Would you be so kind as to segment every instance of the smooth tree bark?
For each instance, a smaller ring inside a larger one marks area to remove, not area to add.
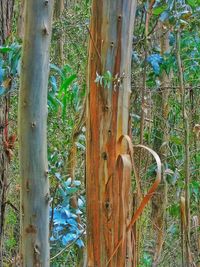
[[[9,96],[1,96],[0,99],[0,266],[4,265],[3,264],[3,245],[4,233],[3,235],[5,218],[6,200],[6,194],[8,183],[8,168],[9,160],[7,156],[5,145],[5,141],[8,142],[8,118],[9,100]],[[14,2],[13,0],[0,0],[0,45],[4,45],[5,42],[11,32],[12,19]]]
[[[87,247],[88,267],[125,266],[133,266],[133,261],[131,231],[126,234],[126,227],[131,217],[130,192],[131,161],[125,147],[119,141],[121,135],[127,135],[129,132],[129,106],[131,65],[132,37],[136,4],[135,0],[94,0],[92,6],[92,13],[90,29],[88,29],[90,37],[89,48],[88,91],[86,118],[87,132],[86,173],[87,215]],[[113,257],[113,252],[123,237],[123,241],[117,252]]]
[[[27,0],[25,3],[25,28],[23,44],[21,71],[21,79],[19,99],[19,134],[20,156],[21,197],[21,248],[22,266],[40,266],[45,267],[49,265],[49,188],[47,158],[47,134],[46,130],[47,118],[47,90],[49,66],[49,51],[51,32],[51,28],[53,8],[53,0]]]

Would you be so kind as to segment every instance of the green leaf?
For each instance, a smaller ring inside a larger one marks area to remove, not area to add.
[[[200,194],[200,182],[198,181],[192,181],[191,184],[191,188],[194,194],[197,196]]]
[[[103,77],[104,76],[102,76],[97,73],[96,74],[96,78],[94,82],[96,83],[100,83],[98,84],[102,85]]]
[[[200,1],[196,0],[188,0],[185,2],[193,8],[195,8],[199,6]]]
[[[62,83],[59,90],[59,97],[61,96],[63,91],[66,93],[67,88],[68,88],[77,77],[76,74],[71,75],[68,79],[67,77]]]
[[[171,142],[177,145],[182,145],[182,141],[180,137],[176,136],[171,136],[170,139]]]
[[[54,70],[55,71],[62,77],[63,76],[62,71],[59,67],[54,64],[50,64],[50,69]]]
[[[74,186],[80,186],[81,184],[82,183],[78,180],[74,180],[73,183]]]
[[[167,5],[162,5],[164,6],[161,6],[154,8],[152,13],[157,16],[158,16],[167,9]]]
[[[170,14],[169,13],[168,11],[164,11],[164,13],[163,11],[160,17],[160,20],[163,22],[167,20],[168,19]]]
[[[66,116],[66,112],[67,102],[67,97],[66,94],[63,98],[62,104],[63,102],[62,116],[63,120],[65,120]]]
[[[72,195],[78,191],[78,188],[74,187],[68,187],[66,190],[67,195]]]
[[[179,216],[180,212],[180,208],[178,203],[174,203],[176,204],[172,204],[169,208],[169,212],[172,217],[176,217],[177,218]]]
[[[0,53],[6,53],[12,51],[12,48],[8,47],[5,47],[1,46],[0,49]]]
[[[57,87],[57,82],[55,76],[50,76],[50,83],[52,87],[52,90],[55,94],[58,88]]]
[[[19,46],[16,51],[13,53],[12,52],[11,63],[11,72],[14,76],[15,75],[18,73],[19,67],[18,68],[19,64],[21,55],[21,50]]]
[[[51,94],[53,93],[49,93],[48,96],[48,100],[50,105],[55,108],[56,113],[57,111],[59,106],[62,106],[62,103],[53,95]]]
[[[66,74],[68,72],[72,72],[72,67],[71,69],[70,65],[66,64],[63,68],[62,71],[64,71],[62,72]]]

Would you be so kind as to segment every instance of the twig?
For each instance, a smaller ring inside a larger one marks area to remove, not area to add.
[[[19,209],[18,211],[17,207],[14,206],[10,201],[6,201],[4,204],[5,206],[8,205],[14,209],[17,213],[19,213]]]
[[[100,61],[101,67],[102,65],[101,57],[96,45],[90,30],[88,26],[86,26],[87,30],[89,34],[94,47]]]
[[[66,248],[64,248],[54,256],[51,258],[50,257],[50,261],[54,260],[56,258],[61,255],[64,251],[74,244],[85,232],[85,228],[80,235],[70,243],[69,244],[64,247]]]

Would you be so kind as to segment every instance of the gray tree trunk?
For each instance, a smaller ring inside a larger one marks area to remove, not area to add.
[[[49,66],[49,49],[51,33],[51,28],[53,0],[25,0],[25,27],[23,47],[20,92],[19,99],[19,133],[20,155],[21,196],[21,247],[22,265],[27,267],[38,266],[46,267],[49,266],[49,183],[48,178],[46,129],[47,115],[47,89]]]

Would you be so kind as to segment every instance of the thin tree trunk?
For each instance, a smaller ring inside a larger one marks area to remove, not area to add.
[[[9,96],[0,98],[0,266],[3,266],[3,249],[4,227],[5,218],[6,198],[7,184],[8,176],[8,166],[9,160],[6,154],[4,143],[6,141],[8,141],[8,122]],[[14,0],[10,0],[4,1],[5,0],[0,0],[0,45],[4,44],[7,37],[10,35],[11,31],[12,18],[13,12]]]
[[[168,88],[170,84],[170,74],[167,75],[164,71],[160,77],[161,87],[158,92],[156,98],[156,113],[158,116],[156,119],[156,125],[157,132],[155,136],[154,144],[154,148],[159,155],[163,164],[165,164],[167,159],[168,151],[169,133],[169,129],[167,121],[168,121],[169,109],[168,104],[169,92]],[[153,267],[155,267],[159,265],[162,249],[164,241],[165,221],[165,214],[167,203],[167,185],[164,172],[163,174],[163,178],[161,183],[158,188],[157,194],[154,195],[152,201],[152,220],[156,235],[156,242],[154,254],[154,258]],[[163,33],[163,25],[160,21],[158,24],[158,28],[160,43],[161,53],[162,57],[169,49],[169,38],[168,33]],[[158,115],[161,110],[162,116]]]
[[[184,80],[183,69],[183,65],[181,57],[181,34],[179,29],[176,35],[176,42],[177,48],[176,46],[177,59],[179,79],[182,109],[182,115],[184,131],[184,138],[185,160],[184,164],[185,178],[185,208],[186,224],[184,234],[185,232],[185,237],[186,261],[186,265],[188,266],[192,266],[192,257],[190,243],[190,192],[189,188],[190,182],[190,153],[189,134],[190,136],[189,121],[188,114],[186,106],[186,93]]]
[[[129,156],[120,151],[123,148],[118,147],[118,140],[122,134],[128,134],[129,130],[129,106],[130,86],[131,64],[132,38],[136,1],[132,0],[113,0],[109,1],[103,0],[94,0],[92,7],[92,14],[90,30],[89,59],[89,71],[88,84],[89,88],[87,106],[87,141],[86,164],[86,183],[87,205],[87,245],[88,267],[125,266],[132,266],[133,259],[131,243],[131,233],[125,234],[130,215],[130,177],[131,169]],[[113,250],[123,236],[123,243],[116,254],[112,257]],[[96,81],[97,74],[103,77],[103,83]],[[106,73],[110,75],[110,79],[106,78]]]
[[[11,26],[14,3],[14,0],[0,0],[0,44],[2,45],[5,41],[7,37],[11,34]]]
[[[51,28],[53,1],[27,0],[25,4],[25,27],[23,47],[22,62],[21,79],[19,101],[19,133],[20,155],[21,196],[21,253],[23,265],[29,267],[36,266],[49,267],[49,185],[48,178],[46,129],[47,117],[47,89],[49,65],[49,49],[51,33]]]
[[[62,29],[59,29],[60,32],[59,33],[58,39],[57,41],[55,50],[56,54],[56,59],[60,65],[63,65],[64,61],[64,36],[62,32]],[[61,18],[61,16],[64,10],[64,0],[56,0],[55,2],[55,6],[54,11],[55,19],[60,20]]]
[[[23,39],[24,35],[24,28],[25,24],[24,26],[25,12],[25,0],[20,0],[19,7],[19,15],[17,23],[17,33],[20,38]]]
[[[7,121],[7,108],[6,110],[7,103],[6,105],[7,99],[3,96],[0,100],[0,125],[1,123],[0,130],[0,180],[0,266],[3,266],[3,255],[4,247],[3,249],[4,237],[4,229],[5,217],[6,199],[6,195],[8,180],[8,163],[9,163],[4,146],[5,136],[5,132],[8,128]]]

